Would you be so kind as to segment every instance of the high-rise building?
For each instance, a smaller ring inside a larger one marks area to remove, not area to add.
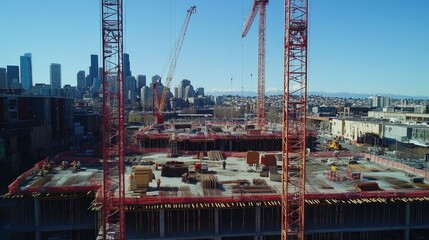
[[[152,78],[151,85],[155,83],[156,83],[156,82],[161,80],[161,76],[157,75],[154,75]]]
[[[125,78],[125,93],[126,99],[132,102],[135,102],[136,98],[136,81],[135,77],[131,76],[129,76]]]
[[[372,102],[371,106],[374,107],[386,107],[390,106],[390,98],[385,96],[379,96],[375,95],[371,97]]]
[[[145,86],[146,86],[146,75],[138,75],[137,78],[137,91],[140,92],[140,89]]]
[[[98,72],[98,78],[100,81],[101,83],[103,79],[103,68],[101,67],[99,67]]]
[[[183,98],[190,98],[195,97],[195,91],[192,85],[189,85],[185,87],[184,94]]]
[[[26,53],[22,56],[20,56],[20,61],[21,79],[22,87],[27,90],[31,89],[33,87],[32,72],[32,58],[31,53]]]
[[[178,98],[185,98],[185,90],[187,86],[190,86],[190,80],[184,79],[181,81],[180,82],[178,88]]]
[[[89,72],[91,83],[90,85],[93,85],[94,79],[98,79],[99,78],[98,69],[99,68],[98,61],[98,55],[91,54],[91,66],[89,68]]]
[[[178,98],[178,87],[174,87],[174,97],[177,98]]]
[[[50,66],[50,84],[52,89],[60,89],[61,87],[61,64],[56,63],[52,63]]]
[[[19,84],[19,66],[7,66],[7,88],[12,89],[15,84]]]
[[[146,86],[144,86],[140,91],[141,99],[140,103],[142,108],[146,110],[150,109],[153,105],[153,94],[152,89]]]
[[[82,70],[77,73],[77,89],[79,90],[83,90],[85,87],[85,71]]]
[[[204,88],[202,87],[198,88],[196,90],[196,96],[204,96]]]
[[[7,79],[6,68],[0,68],[0,89],[7,89]]]
[[[125,53],[124,52],[123,59],[123,64],[124,78],[126,78],[132,75],[131,73],[130,66],[129,54]]]

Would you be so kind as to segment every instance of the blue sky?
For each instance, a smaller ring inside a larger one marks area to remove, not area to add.
[[[310,0],[309,66],[308,89],[314,91],[365,93],[388,93],[428,97],[429,80],[429,0]],[[171,86],[176,86],[181,78],[190,79],[195,87],[204,87],[207,91],[217,89],[230,91],[232,78],[232,90],[257,90],[257,17],[245,40],[241,38],[244,18],[248,16],[253,1],[249,0],[125,0],[125,51],[130,54],[132,75],[145,74],[149,80],[155,73],[165,77],[169,54],[173,47],[186,15],[186,10],[192,5],[197,5],[197,12],[192,16]],[[19,65],[19,56],[31,51],[33,57],[33,82],[49,83],[49,63],[58,63],[62,65],[62,83],[76,85],[76,73],[80,70],[88,71],[91,53],[100,55],[100,0],[42,0],[3,1],[0,10],[0,68],[9,65]],[[271,0],[267,8],[266,89],[283,89],[283,0]]]

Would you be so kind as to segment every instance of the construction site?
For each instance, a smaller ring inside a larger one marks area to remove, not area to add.
[[[125,199],[126,239],[279,239],[281,223],[281,152],[269,151],[222,151],[218,150],[200,151],[185,156],[185,151],[177,150],[175,158],[171,156],[173,148],[166,148],[164,153],[133,154],[125,158]],[[392,161],[368,154],[357,156],[342,151],[336,158],[333,152],[316,152],[307,157],[305,213],[305,239],[427,239],[429,222],[428,212],[429,196],[427,180],[429,173]],[[100,159],[74,156],[70,153],[65,153],[54,159],[40,162],[23,174],[9,186],[9,193],[3,196],[13,202],[10,230],[10,239],[95,239],[102,223],[102,164]],[[205,140],[192,139],[191,133],[188,138],[197,144],[203,144]]]
[[[234,239],[343,240],[418,240],[429,239],[429,172],[417,169],[393,160],[366,153],[352,153],[345,151],[335,142],[330,142],[329,151],[313,152],[311,148],[317,138],[317,132],[307,129],[307,67],[308,1],[304,0],[285,0],[284,69],[284,91],[281,124],[268,124],[265,118],[265,25],[267,0],[255,0],[242,34],[245,37],[254,19],[258,17],[258,89],[256,118],[249,122],[218,121],[167,122],[164,115],[170,83],[191,15],[195,12],[195,5],[189,8],[171,63],[163,92],[159,94],[155,83],[153,88],[156,123],[126,132],[124,114],[125,108],[123,86],[123,13],[121,0],[102,0],[101,4],[103,60],[102,140],[100,146],[94,146],[92,155],[72,150],[43,160],[17,178],[8,188],[9,192],[1,197],[11,201],[10,220],[6,228],[9,239],[201,239],[230,240]]]

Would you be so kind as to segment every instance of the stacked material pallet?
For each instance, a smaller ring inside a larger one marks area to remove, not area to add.
[[[246,158],[247,162],[247,164],[259,164],[259,152],[253,151],[248,151],[247,154]]]
[[[177,196],[178,194],[179,188],[177,187],[167,186],[163,186],[165,187],[160,187],[159,191],[159,195],[162,196]]]
[[[219,185],[217,177],[211,174],[201,174],[200,177],[201,187],[202,185],[203,189],[209,188],[210,189],[216,189],[220,186]]]
[[[248,180],[244,179],[239,179],[235,180],[227,180],[221,181],[218,183],[225,184],[237,184],[239,185],[250,184]]]
[[[373,191],[380,190],[380,189],[377,182],[358,182],[360,183],[356,183],[356,187],[357,187],[362,191]]]
[[[245,186],[240,185],[236,185],[232,187],[232,192],[235,193],[276,193],[276,191],[268,185],[243,185]]]
[[[36,192],[40,191],[40,188],[47,183],[49,183],[50,180],[51,182],[52,176],[45,176],[38,179],[28,187],[28,190],[32,192]]]
[[[207,153],[209,161],[210,160],[212,160],[217,161],[222,160],[224,159],[221,151],[215,150],[211,150],[213,151],[208,151]]]
[[[130,182],[131,190],[141,190],[147,188],[148,188],[150,182],[152,181],[153,177],[153,172],[151,168],[152,167],[138,165],[132,167],[132,172],[130,176]]]
[[[266,181],[263,179],[253,179],[253,184],[256,185],[267,185]]]
[[[277,159],[275,154],[264,154],[262,155],[261,156],[261,164],[262,164],[266,166],[276,166],[277,164]]]
[[[182,162],[174,161],[171,161],[167,162],[162,166],[161,175],[161,176],[168,177],[182,177],[182,176],[185,172],[187,175],[188,171],[188,166],[184,165],[184,163]]]
[[[249,129],[248,132],[249,135],[261,135],[262,130],[260,129]]]

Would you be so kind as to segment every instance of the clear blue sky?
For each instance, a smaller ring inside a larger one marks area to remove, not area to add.
[[[390,93],[427,97],[429,85],[429,0],[310,0],[309,76],[308,85],[310,91],[366,93]],[[215,89],[231,90],[231,77],[233,77],[232,89],[257,90],[257,17],[246,39],[241,39],[244,18],[248,16],[253,0],[125,0],[125,51],[130,54],[132,75],[145,74],[149,80],[155,73],[165,77],[169,53],[173,47],[186,15],[186,9],[193,5],[197,5],[197,12],[192,17],[178,62],[172,85],[176,87],[180,79],[189,78],[195,87],[204,87],[207,91]],[[19,65],[19,56],[29,51],[33,56],[33,82],[49,83],[49,63],[61,63],[63,84],[76,85],[76,73],[80,70],[88,71],[91,53],[100,55],[100,0],[12,0],[3,2],[0,11],[0,68],[9,65]],[[283,0],[271,0],[267,8],[266,89],[283,89]]]

